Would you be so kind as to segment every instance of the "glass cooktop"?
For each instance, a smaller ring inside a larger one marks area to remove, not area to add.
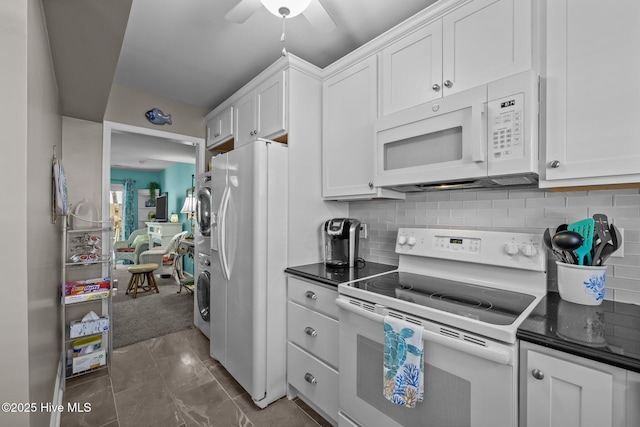
[[[395,272],[388,274],[352,283],[347,286],[406,301],[488,323],[499,325],[511,325],[536,298],[531,295],[512,291],[497,289],[455,281],[416,274],[403,272]]]

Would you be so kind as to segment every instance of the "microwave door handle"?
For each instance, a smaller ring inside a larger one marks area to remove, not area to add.
[[[479,163],[486,161],[486,153],[487,139],[486,131],[483,120],[486,114],[486,103],[480,103],[471,105],[471,128],[473,136],[480,135],[480,139],[474,141],[472,148],[472,161]]]

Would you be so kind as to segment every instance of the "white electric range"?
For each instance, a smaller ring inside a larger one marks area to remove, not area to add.
[[[405,228],[398,231],[395,250],[399,255],[398,270],[362,280],[339,285],[340,333],[340,425],[391,426],[512,426],[517,421],[517,351],[515,335],[518,327],[546,294],[546,255],[541,235],[522,233],[468,230],[416,229]],[[424,352],[424,367],[425,387],[424,400],[412,409],[403,408],[385,399],[382,392],[383,324],[385,315],[400,318],[422,329]]]

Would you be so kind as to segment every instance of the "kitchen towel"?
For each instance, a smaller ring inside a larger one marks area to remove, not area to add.
[[[387,315],[384,319],[384,345],[383,392],[385,397],[393,403],[410,408],[414,408],[417,402],[422,402],[424,391],[422,327],[410,323],[398,318]]]

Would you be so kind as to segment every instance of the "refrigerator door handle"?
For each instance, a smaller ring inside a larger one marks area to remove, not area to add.
[[[226,187],[222,197],[219,215],[218,234],[218,252],[222,271],[226,280],[230,280],[230,276],[226,251],[226,215],[229,202],[230,188]]]

